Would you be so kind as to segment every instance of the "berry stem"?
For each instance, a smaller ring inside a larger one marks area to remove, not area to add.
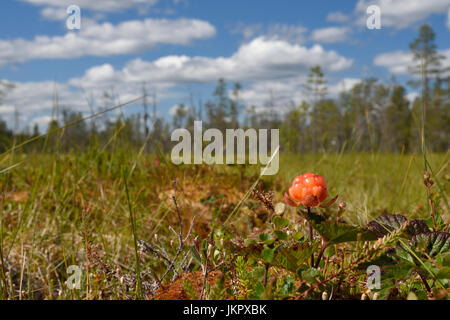
[[[322,246],[318,257],[315,265],[315,268],[318,268],[322,257],[325,250],[327,246],[327,242],[322,238]]]
[[[313,228],[311,222],[309,222],[309,237],[312,244],[313,241]],[[311,255],[311,267],[314,267],[314,251]],[[309,207],[307,207],[308,215],[309,217],[311,214],[311,208]]]

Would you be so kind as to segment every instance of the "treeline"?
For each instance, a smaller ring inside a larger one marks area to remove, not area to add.
[[[220,79],[210,101],[203,104],[180,105],[175,109],[170,123],[156,116],[155,105],[152,115],[148,114],[147,96],[144,89],[143,112],[126,117],[121,113],[114,121],[107,117],[83,120],[82,114],[65,109],[48,126],[49,135],[38,138],[40,134],[35,126],[31,133],[27,130],[20,134],[15,134],[6,125],[4,121],[0,121],[0,150],[4,151],[14,145],[18,145],[32,138],[34,142],[24,145],[25,151],[35,150],[42,151],[82,151],[92,146],[140,148],[147,142],[146,150],[167,152],[171,149],[170,136],[172,129],[185,128],[193,131],[194,120],[203,120],[203,128],[231,129],[240,128],[268,129],[280,128],[280,149],[290,152],[333,152],[366,151],[373,150],[383,152],[419,152],[421,148],[421,127],[424,119],[427,144],[428,149],[437,152],[444,152],[449,149],[450,135],[450,81],[449,70],[441,66],[444,58],[439,55],[434,41],[435,35],[430,26],[424,25],[420,28],[418,37],[409,45],[414,58],[414,64],[410,67],[411,79],[408,85],[421,92],[412,102],[408,99],[406,88],[395,82],[383,83],[374,78],[363,79],[348,91],[341,92],[337,98],[328,98],[326,76],[319,65],[311,68],[308,78],[300,89],[306,98],[299,106],[293,103],[281,105],[274,99],[264,106],[244,106],[240,98],[241,84],[235,83],[230,89],[225,80]],[[112,102],[105,104],[105,108],[113,106]]]

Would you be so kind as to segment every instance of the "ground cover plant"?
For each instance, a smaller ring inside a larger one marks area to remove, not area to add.
[[[394,299],[444,299],[449,297],[449,211],[445,196],[448,186],[448,154],[427,154],[432,172],[423,174],[422,155],[397,155],[373,153],[307,155],[282,155],[279,175],[260,178],[257,166],[172,165],[163,155],[133,154],[119,148],[110,151],[94,148],[83,154],[59,154],[11,155],[8,161],[23,164],[2,174],[1,248],[1,294],[4,299]],[[380,268],[380,287],[368,289],[368,267],[374,265]],[[297,189],[290,189],[295,177],[304,172],[320,173],[317,184],[303,186],[305,177],[297,178]],[[79,289],[70,289],[71,264],[83,270]]]

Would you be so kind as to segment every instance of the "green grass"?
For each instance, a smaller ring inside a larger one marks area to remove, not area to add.
[[[93,271],[89,278],[84,275],[81,290],[69,290],[65,284],[68,277],[66,270],[69,265],[77,265],[85,269],[87,257],[97,254],[108,266],[114,266],[113,273],[134,274],[137,266],[144,270],[151,270],[156,274],[164,272],[157,258],[149,257],[139,265],[136,260],[136,239],[151,240],[157,235],[159,244],[170,253],[175,251],[177,246],[170,242],[173,236],[168,226],[177,226],[177,219],[171,199],[173,181],[177,180],[180,207],[186,227],[192,217],[196,215],[195,234],[207,233],[213,219],[225,220],[258,177],[259,168],[239,166],[175,166],[163,160],[157,168],[154,164],[153,156],[118,148],[113,151],[94,149],[82,154],[15,154],[4,157],[1,164],[6,170],[0,174],[2,195],[0,217],[0,248],[2,261],[0,298],[7,299],[111,298],[116,299],[126,298],[122,283],[115,278],[109,279],[96,270],[100,267],[91,256]],[[411,218],[427,218],[427,196],[423,181],[423,160],[421,155],[402,155],[367,153],[350,154],[281,155],[279,174],[263,177],[258,188],[266,191],[273,190],[275,200],[280,201],[295,176],[305,172],[313,172],[326,178],[330,197],[339,194],[339,200],[347,203],[344,219],[353,225],[364,225],[380,213],[402,213]],[[437,194],[441,199],[436,209],[446,222],[450,218],[447,199],[449,175],[448,154],[427,154],[430,165],[441,188]],[[255,206],[250,198],[237,213],[233,223],[242,222],[242,234],[252,232],[248,216]]]

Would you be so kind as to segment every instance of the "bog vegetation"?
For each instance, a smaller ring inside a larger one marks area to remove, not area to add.
[[[55,117],[44,134],[37,128],[19,133],[8,128],[4,122],[0,126],[0,187],[0,299],[11,299],[450,299],[450,249],[448,188],[449,184],[448,153],[450,137],[450,80],[433,43],[434,33],[426,24],[410,46],[417,64],[411,67],[413,86],[420,80],[422,93],[410,104],[404,87],[396,82],[382,83],[373,78],[365,79],[335,99],[327,98],[326,78],[319,66],[313,67],[303,89],[310,99],[297,106],[274,97],[266,106],[254,106],[245,110],[240,100],[240,84],[235,84],[229,97],[226,81],[220,80],[210,102],[178,106],[170,124],[157,117],[144,87],[142,98],[144,114],[125,117],[122,113],[113,121],[106,112],[127,107],[117,106],[113,92],[105,92],[102,110],[86,119],[80,114],[55,104]],[[174,165],[168,156],[171,129],[184,127],[191,131],[196,119],[202,119],[209,128],[280,128],[280,170],[277,175],[261,177],[259,165]],[[284,198],[296,176],[311,171],[325,178],[316,185],[292,192],[290,198]],[[71,266],[77,266],[80,277],[74,277]],[[3,95],[12,88],[3,87]]]

